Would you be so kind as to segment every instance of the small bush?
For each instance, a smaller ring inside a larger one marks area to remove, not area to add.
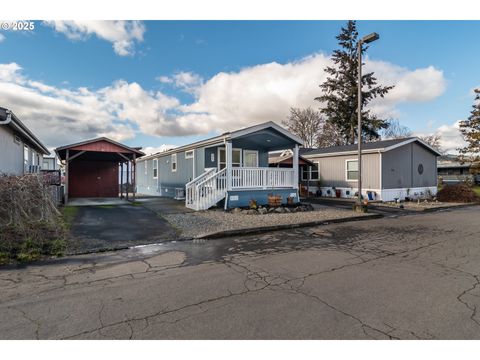
[[[68,228],[56,206],[48,186],[42,177],[35,174],[21,176],[0,176],[0,264],[15,261],[23,262],[36,260],[43,256],[59,256],[65,251]]]
[[[450,185],[445,185],[437,194],[437,200],[444,202],[454,202],[467,203],[476,202],[480,201],[480,197],[473,191],[471,187],[463,183],[458,184]]]

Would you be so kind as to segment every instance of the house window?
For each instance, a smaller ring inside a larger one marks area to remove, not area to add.
[[[153,178],[158,178],[158,159],[154,159],[153,162]]]
[[[177,155],[176,153],[171,155],[171,168],[172,172],[176,172],[177,170]]]
[[[52,170],[54,169],[50,169],[50,165],[49,162],[44,160],[42,165],[42,169],[45,170]]]
[[[240,167],[242,163],[242,150],[240,149],[232,149],[232,167]],[[226,157],[225,148],[219,148],[219,164],[218,166],[220,170],[226,167]]]
[[[306,181],[311,180],[319,180],[319,162],[315,160],[314,164],[316,165],[312,166],[308,166],[306,165],[302,166],[302,180]]]
[[[29,162],[29,149],[27,145],[24,145],[24,164],[26,171],[28,170]]]
[[[347,160],[346,163],[346,177],[347,181],[354,181],[358,180],[358,160]]]
[[[185,157],[186,159],[190,159],[194,157],[194,150],[189,150],[191,151],[186,151],[185,153]]]
[[[246,167],[258,167],[258,151],[252,150],[244,150],[243,157],[243,166]]]

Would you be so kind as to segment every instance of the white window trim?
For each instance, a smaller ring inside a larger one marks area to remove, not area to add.
[[[243,152],[241,148],[232,148],[232,152],[235,151],[239,151],[240,153],[240,160],[239,167],[242,167],[243,165]],[[222,149],[225,150],[225,147],[219,147],[217,150],[217,169],[220,170],[220,152]],[[233,168],[233,164],[232,162],[232,166]],[[225,164],[226,166],[226,161]]]
[[[302,172],[301,177],[302,175],[302,181],[316,181],[320,180],[320,170],[319,161],[311,161],[317,165],[317,172],[318,176],[317,179],[313,179],[312,176],[312,170],[310,166],[307,167],[307,171],[303,171],[304,167],[302,167]],[[308,174],[308,176],[306,179],[303,175]]]
[[[345,162],[345,180],[349,182],[358,182],[358,179],[348,179],[348,162],[350,162],[354,161],[358,163],[358,159],[352,158],[350,159],[346,159]],[[358,170],[357,171],[358,173]]]
[[[158,159],[153,159],[152,166],[152,168],[153,178],[156,179],[158,178]],[[155,174],[155,169],[156,171],[156,177]]]
[[[255,153],[256,155],[256,165],[253,167],[259,167],[259,151],[257,150],[251,150],[245,149],[247,150],[243,150],[242,159],[241,159],[242,161],[241,166],[244,167],[245,167],[244,161],[246,153]]]
[[[145,160],[144,163],[144,172],[146,176],[148,173],[147,166],[147,162],[149,161]]]
[[[177,153],[173,153],[172,155],[171,153],[171,170],[172,172],[176,172],[178,167],[177,158]],[[175,169],[173,165],[175,164]]]
[[[185,151],[185,159],[192,159],[194,156],[194,150],[189,150]]]

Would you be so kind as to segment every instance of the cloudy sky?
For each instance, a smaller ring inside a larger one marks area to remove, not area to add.
[[[312,99],[320,95],[319,84],[326,78],[323,70],[330,62],[331,52],[338,47],[335,39],[344,21],[94,21],[36,21],[34,31],[0,31],[0,106],[9,108],[34,131],[49,148],[99,136],[107,136],[132,146],[142,146],[151,151],[162,146],[181,145],[226,131],[270,120],[281,122],[288,114],[290,106],[319,108],[320,104]],[[478,65],[480,50],[477,46],[480,22],[402,21],[358,21],[359,33],[379,32],[381,39],[370,46],[366,63],[367,70],[374,71],[381,83],[396,86],[386,98],[371,104],[373,110],[382,116],[398,120],[419,135],[440,133],[445,149],[456,149],[461,143],[456,126],[459,120],[467,118],[474,98],[473,89],[480,86],[480,72]]]

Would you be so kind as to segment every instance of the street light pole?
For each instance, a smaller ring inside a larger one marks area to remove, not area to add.
[[[357,128],[358,136],[358,181],[357,179],[358,187],[358,205],[361,206],[362,202],[362,152],[361,154],[362,148],[362,45],[365,43],[369,43],[379,39],[379,35],[374,32],[362,38],[358,43],[357,56],[358,54],[358,83],[357,87],[358,91],[357,117],[358,123],[358,130]]]

